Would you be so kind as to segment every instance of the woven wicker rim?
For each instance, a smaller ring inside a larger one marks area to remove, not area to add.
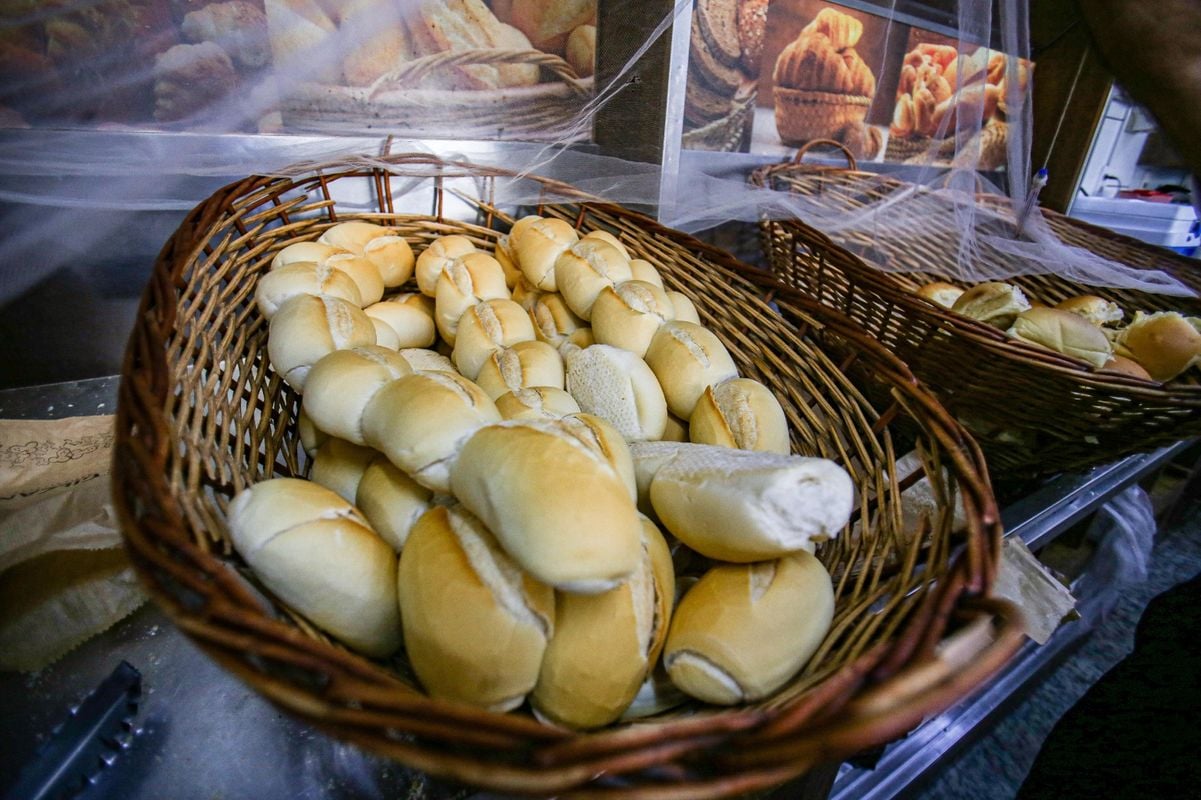
[[[856,95],[816,90],[786,88],[776,86],[773,91],[777,100],[782,99],[789,105],[819,105],[860,106],[867,107],[871,105],[873,99],[864,95]]]
[[[291,179],[253,177],[230,185],[193,210],[164,247],[143,299],[127,353],[119,397],[114,462],[114,501],[134,562],[155,598],[216,660],[281,705],[313,721],[329,732],[436,775],[507,791],[594,796],[659,797],[726,796],[780,783],[817,764],[893,738],[953,701],[998,669],[1021,642],[1021,618],[1010,604],[986,596],[996,567],[1001,531],[980,451],[898,361],[853,324],[724,253],[621,207],[591,202],[566,184],[538,178],[549,195],[579,203],[537,209],[582,223],[591,214],[651,247],[677,247],[742,285],[755,286],[782,310],[810,325],[855,342],[875,373],[891,380],[896,400],[876,423],[884,427],[898,412],[921,413],[962,489],[969,525],[962,552],[904,618],[894,642],[877,641],[810,691],[784,704],[748,707],[574,735],[515,714],[492,714],[437,701],[416,693],[379,667],[308,632],[267,617],[257,599],[206,544],[203,488],[229,495],[247,479],[238,475],[180,486],[181,459],[194,463],[197,452],[177,453],[170,410],[181,402],[175,382],[204,369],[171,372],[165,350],[205,333],[206,308],[180,305],[191,273],[200,283],[221,282],[221,248],[267,257],[266,243],[256,244],[265,213],[283,217],[285,235],[304,227],[299,207],[286,193],[300,183],[320,196],[314,204],[331,224],[340,219],[329,185],[341,178],[368,179],[379,189],[380,214],[393,215],[392,175],[433,177],[436,183],[455,177],[510,176],[509,172],[414,154],[388,157],[392,170],[337,163]],[[953,636],[958,642],[975,641],[968,664],[935,656],[951,619],[975,620]],[[269,440],[249,450],[252,466],[269,471],[283,467]],[[431,236],[463,228],[443,218],[440,190],[434,215],[421,225]],[[468,227],[475,235],[489,235],[497,210],[480,201],[483,227]],[[224,329],[245,347],[250,331]],[[236,280],[218,296],[248,289]],[[486,760],[479,753],[498,749],[509,755]],[[222,351],[208,354],[211,364],[224,362]],[[996,637],[979,638],[995,622]],[[713,772],[696,773],[697,759]]]
[[[537,50],[482,49],[439,52],[404,63],[398,68],[383,75],[372,84],[368,92],[368,98],[374,98],[383,91],[413,83],[437,69],[473,65],[510,64],[534,64],[547,69],[574,94],[587,97],[591,92],[591,86],[582,80],[572,67],[563,58]],[[497,89],[480,91],[505,91]]]

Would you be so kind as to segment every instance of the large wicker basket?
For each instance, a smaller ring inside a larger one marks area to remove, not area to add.
[[[591,127],[577,120],[595,90],[593,78],[580,78],[562,58],[536,50],[469,50],[434,54],[407,63],[368,86],[360,87],[305,82],[293,86],[281,103],[282,120],[287,129],[327,134],[348,134],[379,130],[398,135],[464,139],[520,140],[586,139]],[[532,86],[479,90],[420,89],[422,78],[461,66],[531,64],[539,66],[550,79]]]
[[[797,219],[763,221],[761,228],[764,247],[774,273],[782,282],[846,314],[898,355],[980,441],[995,479],[1017,479],[1087,467],[1201,434],[1201,380],[1195,370],[1167,384],[1092,369],[1085,362],[1007,337],[1003,331],[942,308],[915,295],[915,289],[932,280],[963,284],[954,277],[956,246],[952,240],[932,234],[913,247],[889,248],[890,269],[886,272],[870,266],[855,253],[881,257],[870,235],[848,235],[835,241]],[[903,186],[899,181],[856,170],[852,159],[849,170],[792,162],[758,168],[750,178],[752,184],[824,199],[833,208],[855,211]],[[1176,254],[1043,209],[1043,217],[1061,241],[1134,268],[1165,270],[1195,288],[1201,288],[1201,265]],[[1076,284],[1054,275],[1028,275],[1010,278],[1030,296],[1050,305],[1076,295],[1095,294],[1114,301],[1131,317],[1135,311],[1175,310],[1194,315],[1201,313],[1201,300]],[[1009,214],[1006,204],[980,196],[999,220]],[[1006,228],[995,233],[1009,237],[1014,227],[1011,213]]]
[[[286,709],[332,734],[435,776],[497,791],[559,796],[716,797],[767,787],[899,736],[986,680],[1020,644],[1021,618],[1010,604],[989,595],[1001,541],[998,515],[977,447],[902,365],[850,322],[712,247],[620,207],[589,201],[564,185],[420,154],[310,169],[295,177],[251,177],[226,187],[194,210],[164,247],[146,290],[128,348],[120,389],[114,467],[114,499],[133,560],[155,599],[214,659]],[[818,551],[836,581],[835,625],[815,658],[780,693],[761,703],[728,709],[689,706],[583,734],[541,723],[527,713],[497,714],[430,699],[415,688],[402,654],[387,662],[373,662],[332,642],[265,593],[229,546],[223,512],[235,491],[274,475],[301,475],[306,467],[297,429],[298,399],[266,362],[267,327],[252,302],[256,280],[282,246],[316,237],[337,220],[367,218],[394,226],[419,250],[439,235],[458,232],[489,248],[519,208],[501,209],[493,198],[517,184],[537,186],[547,202],[534,207],[586,230],[606,229],[660,268],[667,286],[692,298],[704,322],[726,342],[742,373],[770,385],[787,410],[794,452],[837,458],[858,484],[855,527]],[[939,505],[913,536],[901,531],[900,490],[894,459],[916,446]],[[872,406],[851,377],[863,374],[890,387],[887,401]],[[851,354],[835,364],[814,338],[819,330],[843,342]],[[967,526],[953,533],[951,504],[955,495],[963,500]]]

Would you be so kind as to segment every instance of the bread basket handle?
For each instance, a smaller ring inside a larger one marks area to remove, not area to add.
[[[378,78],[368,89],[368,98],[371,99],[386,88],[414,84],[435,69],[475,65],[500,64],[535,64],[551,71],[577,95],[586,96],[592,91],[563,58],[537,50],[472,49],[437,53],[412,60]]]
[[[793,164],[800,164],[804,156],[812,149],[818,146],[831,146],[841,151],[847,159],[849,169],[853,171],[857,169],[857,162],[852,152],[841,142],[831,139],[815,139],[807,142],[798,149],[792,160]]]

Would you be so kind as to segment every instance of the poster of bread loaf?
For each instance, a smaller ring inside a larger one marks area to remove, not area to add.
[[[763,65],[762,55],[766,33],[769,0],[697,0],[694,5],[690,31],[689,65],[684,107],[683,144],[685,149],[727,151],[746,151],[749,145],[754,105],[758,90],[757,81]]]
[[[36,8],[19,0],[0,0],[0,23],[6,26],[0,45],[0,125],[14,127],[59,125],[243,132],[391,133],[438,138],[547,140],[588,137],[589,126],[571,124],[592,95],[596,40],[596,0],[166,0],[52,0]]]

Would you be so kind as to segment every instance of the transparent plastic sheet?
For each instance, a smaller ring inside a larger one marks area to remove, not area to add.
[[[11,234],[0,245],[0,304],[8,301],[66,258],[46,257],[61,250],[64,229],[77,233],[69,257],[83,259],[115,238],[129,237],[129,211],[175,219],[222,184],[249,174],[285,171],[292,164],[379,157],[388,126],[360,127],[355,137],[305,133],[286,100],[318,86],[349,84],[350,58],[378,47],[386,52],[399,20],[410,26],[424,8],[420,0],[239,0],[205,4],[160,0],[60,0],[38,4],[0,1],[5,105],[23,108],[39,135],[0,135],[0,211]],[[1131,269],[1059,242],[1033,207],[1029,82],[1007,81],[1004,88],[1006,136],[1004,162],[982,171],[985,97],[980,84],[960,73],[953,114],[945,114],[926,154],[910,161],[899,189],[880,179],[869,205],[839,206],[836,195],[811,198],[749,187],[742,173],[710,174],[711,166],[689,165],[674,182],[680,191],[665,197],[658,166],[599,156],[579,147],[599,109],[619,97],[638,59],[674,23],[687,24],[692,2],[679,0],[612,79],[575,97],[577,106],[538,128],[538,143],[496,142],[508,133],[458,124],[445,98],[461,96],[496,102],[527,90],[564,92],[565,81],[544,64],[541,84],[480,90],[526,57],[540,64],[566,61],[566,44],[541,42],[481,48],[464,35],[441,54],[418,55],[390,72],[372,61],[354,85],[336,85],[335,104],[371,98],[386,109],[397,103],[418,125],[389,144],[393,153],[425,149],[523,173],[545,174],[615,203],[656,209],[664,223],[693,233],[730,221],[756,222],[764,215],[797,217],[837,239],[869,235],[875,244],[862,254],[882,269],[896,269],[916,238],[937,229],[955,237],[955,275],[964,283],[1051,271],[1079,283],[1187,295],[1189,291],[1167,275]],[[958,51],[973,54],[1000,30],[1000,47],[1013,74],[1030,52],[1025,0],[960,0]],[[547,199],[533,182],[505,181],[501,200],[518,203]],[[208,17],[163,32],[155,14],[179,20],[207,10]],[[510,20],[524,0],[490,0],[493,9]],[[234,71],[234,78],[206,73],[206,54]],[[417,144],[414,131],[440,120],[446,124]],[[294,39],[269,36],[288,19]],[[976,201],[980,189],[1003,201],[995,206]],[[38,73],[33,55],[57,68],[53,73]],[[438,7],[466,9],[472,0],[456,0]],[[336,16],[346,23],[334,28],[316,21]],[[945,142],[956,144],[947,170]],[[447,88],[460,81],[476,89]]]
[[[1147,580],[1157,526],[1150,497],[1141,487],[1134,485],[1108,500],[1098,511],[1087,533],[1088,539],[1094,543],[1095,549],[1087,571],[1079,580],[1074,590],[1078,597],[1089,597],[1107,614],[1128,587]]]

